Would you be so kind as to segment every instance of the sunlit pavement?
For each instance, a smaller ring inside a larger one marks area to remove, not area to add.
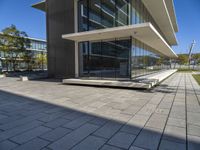
[[[150,91],[146,91],[125,89],[99,88],[95,87],[63,85],[59,82],[51,80],[41,81],[32,81],[22,82],[15,78],[4,78],[0,79],[0,150],[7,150],[11,149],[24,150],[35,150],[39,149],[48,150],[66,150],[70,149],[75,150],[94,150],[98,149],[105,150],[123,150],[127,149],[134,150],[153,149],[185,150],[200,149],[200,87],[189,73],[176,73],[166,80],[159,86]]]

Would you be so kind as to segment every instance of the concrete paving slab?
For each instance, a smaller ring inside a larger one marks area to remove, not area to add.
[[[43,126],[40,126],[36,128],[29,131],[23,133],[12,138],[11,137],[11,141],[14,141],[15,143],[22,144],[27,142],[30,141],[30,140],[35,138],[47,132],[51,131],[51,129]]]
[[[21,145],[16,148],[13,149],[15,150],[39,150],[43,148],[49,144],[50,143],[46,141],[38,138],[36,138],[26,143]]]
[[[51,132],[48,132],[44,134],[40,135],[41,138],[46,140],[49,141],[53,142],[61,138],[67,134],[71,132],[72,132],[72,130],[60,127],[59,127],[55,129],[50,131]]]
[[[164,132],[163,139],[179,143],[181,143],[185,144],[186,142],[186,128],[179,127],[175,126],[171,126],[167,125]]]
[[[188,150],[199,150],[200,144],[200,137],[196,136],[194,136],[188,135]]]
[[[105,139],[93,136],[90,136],[88,137],[80,143],[78,144],[73,148],[71,149],[74,150],[99,150],[100,147],[105,143],[106,143],[107,140]],[[92,143],[94,144],[91,144]]]
[[[84,148],[88,149],[121,150],[136,149],[134,150],[161,149],[199,149],[199,129],[200,125],[199,110],[200,107],[199,102],[200,88],[190,73],[176,73],[163,81],[159,86],[151,90],[135,90],[107,88],[101,88],[85,86],[62,85],[61,83],[49,80],[42,81],[36,81],[20,82],[12,78],[4,78],[0,80],[0,145],[2,144],[5,149],[15,148],[18,149],[41,149],[45,150],[56,149],[77,149]],[[43,133],[43,128],[49,130]],[[42,130],[36,130],[42,126]],[[16,142],[22,143],[19,146]],[[64,125],[68,127],[61,127]],[[96,143],[90,141],[97,141]]]
[[[100,150],[123,150],[120,148],[108,145],[104,145]]]
[[[135,146],[136,146],[146,149],[154,150],[158,147],[160,139],[162,134],[162,130],[158,129],[151,128],[147,127],[149,128],[144,128],[138,136],[133,144]]]
[[[66,135],[60,139],[56,141],[48,146],[49,148],[54,149],[65,150],[70,149],[80,142],[81,141],[92,133],[99,128],[97,127],[99,126],[97,126],[90,124],[85,124],[85,125],[77,129]]]
[[[160,145],[159,150],[186,150],[186,144],[173,142],[171,141],[166,140],[162,140]]]
[[[130,134],[123,132],[119,132],[115,134],[108,142],[108,144],[122,148],[127,149],[128,149],[136,137],[136,135]]]
[[[19,145],[10,141],[6,140],[7,141],[0,142],[0,149],[3,150],[9,150],[13,149]]]
[[[104,125],[94,133],[94,135],[105,138],[109,139],[112,135],[113,135],[121,128],[122,124],[120,123],[115,122],[111,121],[112,122],[109,122]]]

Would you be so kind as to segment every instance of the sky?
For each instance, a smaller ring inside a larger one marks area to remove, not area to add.
[[[33,8],[30,6],[42,0],[0,0],[0,31],[6,27],[10,26],[12,24],[16,25],[16,27],[20,30],[25,31],[30,37],[42,39],[46,39],[46,26],[45,13],[39,10]]]
[[[45,23],[46,21],[45,17],[45,13],[39,10],[37,10],[31,7],[31,5],[40,1],[42,0],[0,0],[0,31],[6,27],[11,25],[12,24],[16,25],[18,29],[19,29],[26,32],[30,37],[42,39],[46,39],[46,27]],[[200,52],[200,0],[174,0],[176,15],[179,28],[179,32],[177,33],[178,45],[179,46],[173,46],[173,50],[174,49],[176,53],[188,53],[190,45],[194,39],[196,42],[193,52]]]
[[[197,41],[196,42],[193,52],[199,53],[200,51],[200,0],[174,0],[175,8],[177,19],[179,30],[179,31],[177,34],[178,46],[173,47],[176,53],[187,53],[189,52],[189,48],[193,40]]]

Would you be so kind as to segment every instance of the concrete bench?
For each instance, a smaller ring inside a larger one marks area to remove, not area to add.
[[[20,81],[28,81],[29,80],[27,76],[20,76]]]
[[[113,87],[124,88],[141,89],[150,89],[151,87],[151,85],[150,84],[134,82],[130,81],[123,81],[107,80],[91,80],[87,79],[89,80],[83,79],[63,79],[63,84],[81,85],[88,85],[107,87]]]
[[[1,76],[0,74],[0,78],[4,78],[6,76],[2,74]]]

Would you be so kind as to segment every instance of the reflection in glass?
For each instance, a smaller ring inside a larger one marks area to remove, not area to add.
[[[158,71],[162,69],[166,69],[170,68],[169,62],[167,59],[160,56],[154,53],[154,50],[150,47],[139,41],[135,39],[132,39],[132,54],[131,59],[132,61],[131,66],[132,78],[133,78],[144,75],[152,73]]]
[[[106,28],[120,26],[124,26],[129,24],[130,22],[130,4],[129,0],[83,0],[79,0],[78,3],[78,10],[79,28],[79,32],[84,31],[88,31],[93,30]]]
[[[163,61],[161,63],[161,57],[155,54],[155,50],[141,42],[133,38],[128,38],[124,39],[112,39],[100,41],[88,42],[83,42],[79,44],[79,62],[80,76],[83,77],[108,78],[132,78],[154,72],[167,67],[168,69],[169,65]],[[159,28],[150,14],[144,5],[140,0],[78,0],[78,25],[79,32],[99,29],[110,28],[120,26],[125,26],[131,24],[136,24],[148,22],[151,22],[154,27],[163,35]]]
[[[80,76],[82,77],[86,77],[107,78],[130,78],[130,69],[129,65],[130,60],[131,40],[129,39],[116,39],[112,40],[104,41],[90,42],[87,43],[85,42],[79,44],[80,58],[79,57],[80,63]]]

